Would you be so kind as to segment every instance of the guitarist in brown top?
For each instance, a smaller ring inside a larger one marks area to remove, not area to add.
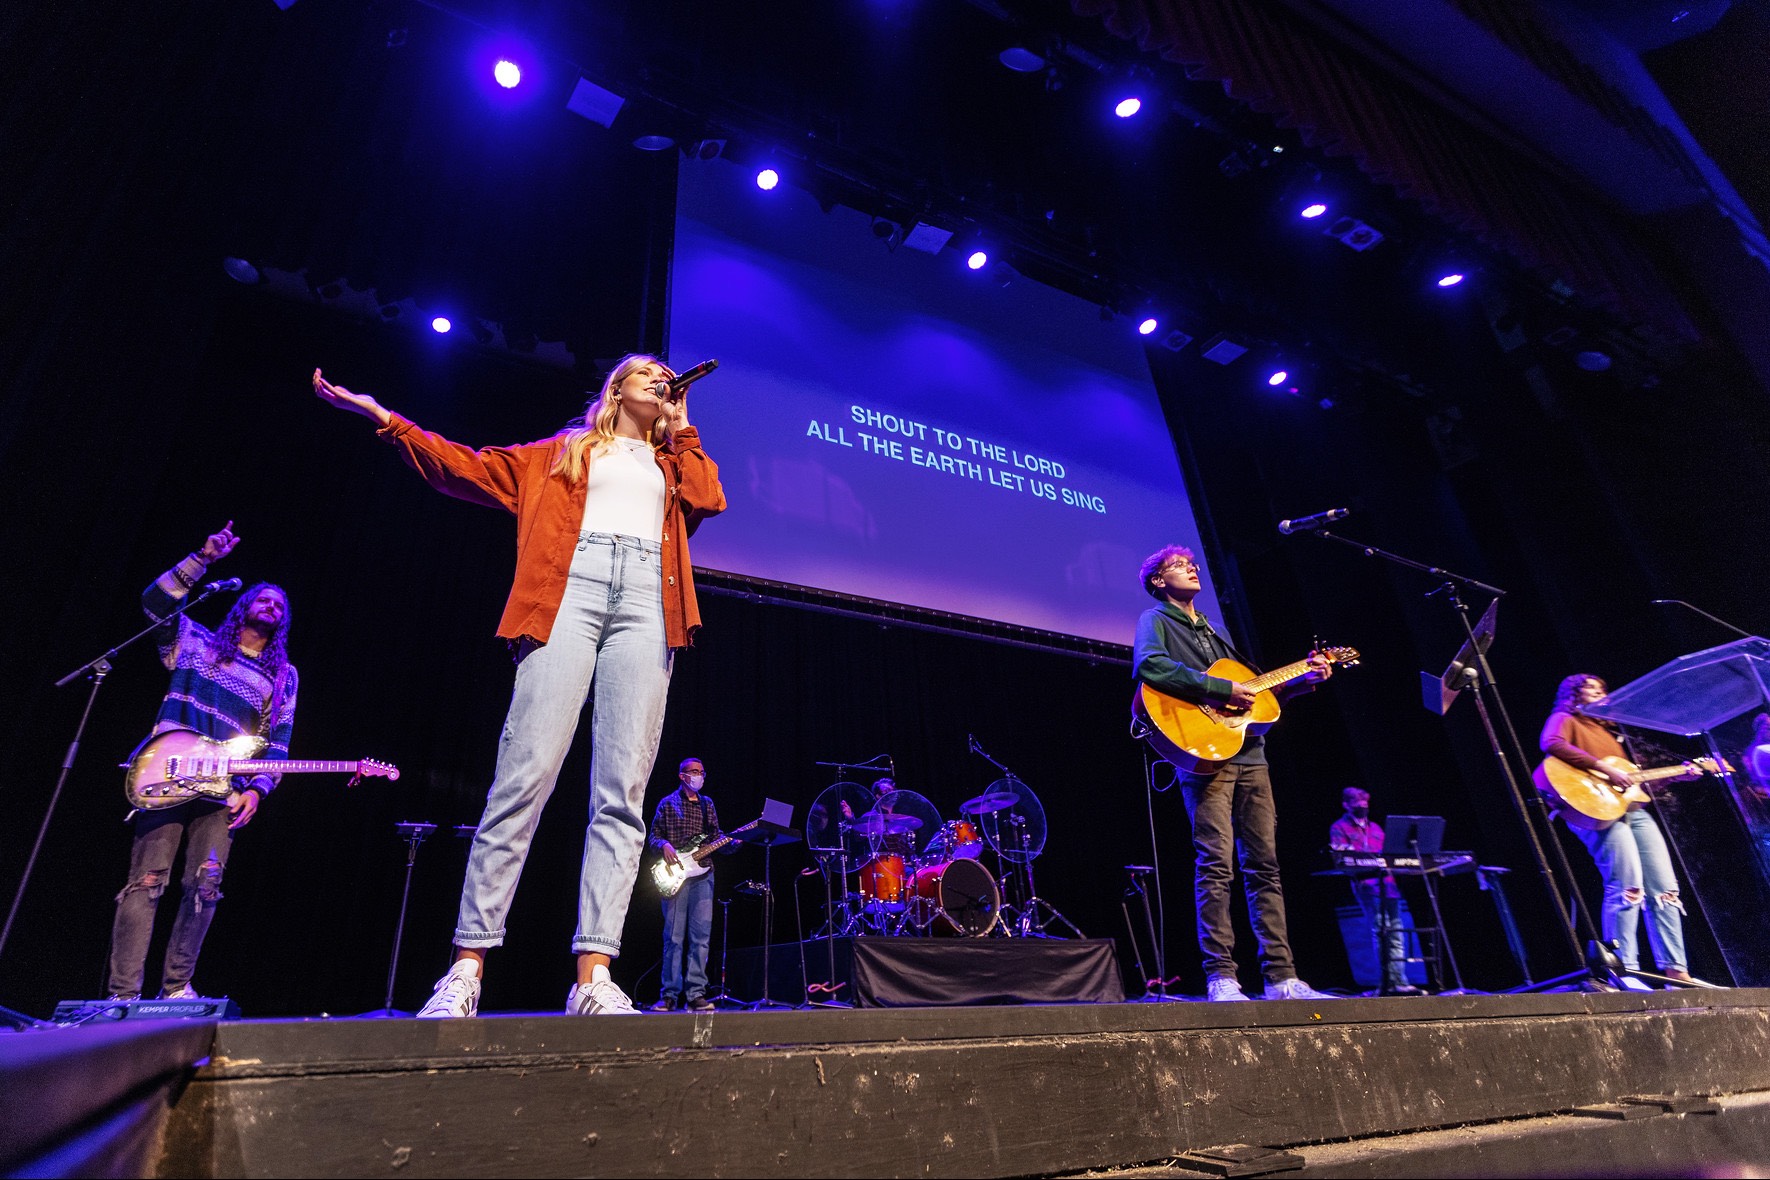
[[[1638,781],[1645,775],[1631,763],[1610,727],[1582,711],[1607,699],[1607,682],[1590,674],[1575,674],[1562,680],[1554,708],[1543,729],[1539,745],[1549,759],[1538,772],[1538,787],[1555,796],[1559,814],[1590,851],[1603,880],[1602,936],[1613,943],[1626,969],[1639,970],[1638,928],[1642,906],[1649,906],[1648,938],[1654,959],[1664,977],[1689,982],[1683,933],[1680,890],[1664,837],[1653,817],[1641,807],[1648,800]],[[1585,813],[1597,807],[1579,808],[1584,794],[1607,789],[1626,802],[1620,816],[1604,820]],[[1679,777],[1690,777],[1690,769],[1679,767],[1672,772]],[[1564,780],[1557,791],[1555,778]]]
[[[1188,753],[1175,741],[1156,742],[1165,757],[1176,765],[1194,835],[1197,930],[1207,978],[1207,997],[1213,1001],[1247,1000],[1237,979],[1229,895],[1236,867],[1231,852],[1238,853],[1250,916],[1257,937],[1266,999],[1332,999],[1297,978],[1288,939],[1275,837],[1276,819],[1262,736],[1243,732],[1224,747],[1221,761]],[[1156,692],[1139,691],[1140,707],[1157,706],[1165,699],[1205,707],[1215,718],[1245,717],[1272,694],[1248,679],[1228,679],[1208,672],[1214,663],[1240,658],[1193,603],[1200,590],[1200,568],[1189,549],[1170,545],[1147,558],[1140,571],[1143,587],[1158,602],[1139,619],[1133,656],[1134,673],[1141,686]],[[1300,666],[1291,691],[1307,691],[1333,673],[1328,657],[1317,652]],[[1145,718],[1160,729],[1152,708]]]

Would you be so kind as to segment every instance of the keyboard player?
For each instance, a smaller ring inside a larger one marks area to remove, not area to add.
[[[1355,897],[1371,928],[1381,964],[1381,993],[1388,995],[1413,995],[1422,993],[1408,982],[1406,971],[1406,941],[1401,896],[1396,880],[1390,873],[1348,877]],[[1329,847],[1336,852],[1381,856],[1384,844],[1384,826],[1370,817],[1370,794],[1360,786],[1347,786],[1342,792],[1343,815],[1330,826]]]

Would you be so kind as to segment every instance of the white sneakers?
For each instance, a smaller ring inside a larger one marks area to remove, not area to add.
[[[1232,977],[1220,977],[1214,976],[1207,979],[1207,1000],[1214,1002],[1248,1001],[1250,998],[1242,990],[1237,980]]]
[[[1261,998],[1268,1000],[1330,1000],[1340,998],[1333,995],[1315,990],[1299,979],[1293,978],[1267,984]],[[1207,1000],[1214,1002],[1246,1001],[1250,999],[1242,990],[1237,979],[1230,977],[1209,977],[1207,981]]]
[[[190,982],[188,981],[173,991],[164,992],[160,998],[167,1000],[192,1000],[201,998]]]
[[[1295,978],[1291,978],[1275,983],[1269,982],[1264,989],[1263,998],[1269,1000],[1333,1000],[1339,997],[1313,989],[1302,980]]]
[[[630,999],[613,981],[606,967],[599,964],[593,968],[591,984],[573,984],[568,993],[565,1011],[570,1015],[616,1015],[639,1014]]]
[[[438,1019],[476,1016],[481,987],[477,962],[470,958],[457,960],[437,983],[435,993],[417,1014],[419,1019]]]

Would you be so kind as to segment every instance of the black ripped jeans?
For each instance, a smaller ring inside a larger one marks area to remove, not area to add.
[[[219,887],[232,841],[228,808],[204,801],[192,801],[169,809],[137,812],[128,883],[117,897],[109,972],[110,995],[139,995],[143,988],[146,957],[159,899],[165,891],[180,845],[186,847],[181,899],[164,962],[163,992],[173,992],[190,982],[202,944],[222,895]]]
[[[1235,978],[1234,935],[1230,911],[1230,892],[1235,873],[1235,855],[1239,860],[1251,923],[1258,940],[1262,975],[1269,984],[1296,977],[1289,944],[1276,849],[1276,820],[1268,768],[1264,763],[1248,764],[1228,763],[1210,777],[1193,776],[1183,780],[1184,798],[1193,827],[1196,858],[1195,887],[1198,938],[1207,976]]]

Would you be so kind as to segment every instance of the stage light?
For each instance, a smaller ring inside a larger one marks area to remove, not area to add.
[[[1267,380],[1268,386],[1277,387],[1283,384],[1288,379],[1288,372],[1282,369],[1272,372]]]
[[[228,255],[223,261],[224,272],[234,281],[247,285],[256,285],[262,281],[262,275],[258,268],[245,259]]]
[[[493,70],[494,78],[499,85],[505,89],[513,89],[521,82],[522,72],[518,64],[506,58],[500,58],[496,63]]]
[[[1023,47],[1010,47],[999,54],[998,59],[1005,67],[1016,72],[1027,73],[1037,72],[1044,69],[1047,63],[1041,55]]]
[[[676,146],[676,140],[670,136],[651,134],[647,134],[636,137],[632,145],[641,150],[652,152],[666,151]]]
[[[1137,329],[1140,335],[1148,336],[1155,332],[1159,325],[1158,320],[1153,317],[1149,317],[1142,320],[1139,324]]]
[[[625,98],[580,76],[567,103],[567,110],[605,127],[611,127],[626,102]]]
[[[965,262],[969,269],[975,271],[980,270],[988,264],[989,260],[988,254],[980,249],[970,254]]]
[[[1445,274],[1436,281],[1436,285],[1441,288],[1448,288],[1459,284],[1463,282],[1466,276],[1458,271]]]
[[[432,330],[439,334],[446,334],[451,331],[453,325],[447,317],[442,316],[438,316],[432,319],[431,324]]]
[[[758,188],[764,191],[773,191],[777,186],[780,179],[778,172],[771,168],[764,168],[756,174],[755,182]]]
[[[1136,115],[1141,110],[1141,99],[1135,96],[1129,96],[1120,100],[1114,107],[1114,112],[1117,117],[1127,119]]]
[[[1304,207],[1300,212],[1300,216],[1305,219],[1313,219],[1324,215],[1328,210],[1328,206],[1319,202],[1315,202]]]

